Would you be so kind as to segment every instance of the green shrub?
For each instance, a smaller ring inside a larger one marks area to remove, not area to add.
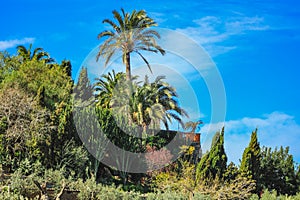
[[[147,198],[145,199],[150,200],[163,200],[168,199],[181,200],[185,200],[189,199],[189,196],[187,195],[182,194],[184,193],[179,193],[172,191],[166,191],[162,193],[163,192],[159,191],[156,193],[149,193],[147,194]]]
[[[0,199],[3,200],[28,200],[30,199],[19,194],[16,194],[12,192],[4,190],[5,191],[1,191],[0,194]],[[37,197],[33,199],[30,200],[38,200],[38,197]]]
[[[193,190],[182,189],[181,187],[170,185],[169,186],[165,185],[164,189],[156,189],[154,192],[142,194],[136,191],[125,191],[121,184],[120,186],[110,185],[110,186],[97,183],[93,176],[87,180],[79,179],[75,180],[70,176],[66,178],[64,169],[58,170],[46,170],[43,176],[37,176],[35,173],[25,177],[20,169],[11,175],[10,179],[1,183],[0,198],[2,200],[12,200],[16,199],[21,200],[34,199],[38,199],[37,195],[40,192],[34,182],[35,180],[41,185],[46,184],[48,188],[55,189],[53,193],[49,194],[50,197],[55,199],[57,195],[62,189],[65,184],[68,189],[80,191],[77,195],[78,200],[124,200],[163,200],[167,199],[178,200],[199,200],[222,199],[244,199],[257,200],[259,199],[258,195],[249,193],[253,188],[246,185],[251,185],[252,182],[242,177],[238,176],[234,181],[230,182],[211,181],[210,185],[198,183]],[[271,191],[265,190],[262,195],[261,200],[300,200],[300,193],[294,196],[282,195],[278,196],[275,190]],[[165,175],[169,173],[161,173],[161,175]],[[178,180],[176,180],[183,184],[185,183]]]
[[[84,181],[81,179],[77,180],[75,185],[76,189],[80,191],[79,195],[78,193],[78,198],[81,200],[89,199],[92,200],[96,199],[96,194],[100,192],[101,191],[101,187],[97,184],[94,177],[88,179],[85,181]]]
[[[210,200],[211,199],[210,196],[206,195],[196,192],[193,197],[193,200]]]
[[[300,200],[300,193],[298,193],[294,196],[294,200]]]
[[[271,191],[266,190],[265,189],[261,198],[261,200],[276,200],[277,198],[277,192],[274,190],[270,192]]]
[[[85,176],[85,170],[82,170],[87,168],[89,159],[87,150],[82,146],[78,146],[73,139],[69,141],[68,141],[64,144],[62,149],[59,153],[59,161],[57,164],[56,169],[65,169],[65,173],[64,171],[65,176],[68,176],[73,175],[75,179],[76,178],[81,178]]]
[[[26,190],[27,192],[33,185],[32,181],[30,177],[24,177],[24,176],[21,171],[22,170],[18,170],[12,174],[9,182],[10,182],[9,186],[8,187],[8,191],[12,194],[18,195],[20,196],[26,194]]]
[[[253,194],[253,196],[252,194],[249,200],[259,200],[259,196],[257,194]]]

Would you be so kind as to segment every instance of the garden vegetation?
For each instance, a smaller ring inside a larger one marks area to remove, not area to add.
[[[1,163],[0,192],[0,199],[152,199],[300,199],[300,169],[289,152],[289,147],[280,147],[273,149],[266,147],[261,147],[257,137],[258,130],[253,131],[248,145],[245,149],[239,165],[228,162],[224,146],[224,138],[226,127],[216,133],[212,140],[210,150],[199,157],[194,156],[195,146],[181,146],[181,157],[172,163],[173,156],[177,157],[172,150],[165,147],[179,133],[169,130],[170,123],[175,120],[184,128],[191,128],[193,133],[202,122],[192,122],[184,123],[182,119],[188,115],[179,103],[176,89],[166,82],[165,77],[161,76],[152,82],[145,77],[144,81],[137,81],[137,77],[131,74],[130,54],[137,53],[151,70],[149,63],[142,53],[144,51],[165,54],[164,50],[155,42],[160,35],[151,29],[156,23],[143,11],[135,11],[127,14],[122,8],[121,12],[113,11],[114,21],[107,19],[103,22],[111,25],[112,29],[100,33],[98,38],[106,38],[100,47],[97,59],[105,58],[107,64],[116,51],[121,51],[126,73],[111,71],[97,78],[94,85],[89,79],[87,68],[82,67],[78,80],[72,80],[72,66],[70,61],[64,60],[59,64],[44,49],[21,46],[17,47],[16,54],[12,55],[6,52],[0,52],[0,159]],[[104,165],[99,158],[104,158],[107,140],[125,150],[133,152],[148,152],[146,159],[139,160],[137,164],[152,168],[161,163],[170,163],[163,168],[145,173],[127,173],[126,168],[120,170]],[[87,146],[96,144],[97,159],[89,152]],[[128,130],[148,137],[136,137],[126,134]],[[152,131],[160,128],[163,123],[163,130],[155,135]],[[101,129],[106,139],[98,134],[97,129]]]

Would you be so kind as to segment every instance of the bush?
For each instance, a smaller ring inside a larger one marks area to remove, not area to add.
[[[29,200],[29,198],[23,196],[18,194],[16,194],[12,192],[5,190],[3,191],[1,191],[0,194],[0,199],[3,200]],[[38,197],[37,197],[33,199],[30,200],[38,200]]]
[[[166,191],[162,193],[163,192],[159,191],[156,193],[148,193],[146,197],[146,199],[151,200],[163,200],[168,199],[181,200],[185,200],[189,199],[189,196],[185,194],[181,193],[179,193],[172,191]]]
[[[266,190],[265,189],[261,197],[261,200],[300,200],[300,193],[298,193],[298,194],[294,196],[282,195],[278,196],[277,193],[277,191],[273,190],[272,191]],[[250,199],[251,200],[257,200],[259,199],[258,195],[254,194],[253,194]]]
[[[259,200],[259,196],[256,194],[252,194],[249,200]]]
[[[7,183],[11,182],[10,183],[7,187],[8,187],[8,192],[12,194],[10,195],[17,195],[21,196],[23,195],[25,196],[33,187],[33,183],[31,177],[24,177],[20,169],[19,169],[11,175],[10,179]]]
[[[57,170],[64,168],[65,170],[65,175],[69,177],[72,173],[75,177],[73,178],[81,178],[85,176],[85,170],[82,170],[87,168],[88,164],[89,155],[86,149],[82,146],[78,146],[73,139],[69,141],[68,141],[64,144],[62,149],[59,153],[59,161],[56,167]]]
[[[246,199],[248,200],[252,194],[251,192],[255,189],[255,184],[253,180],[250,180],[244,177],[238,176],[237,178],[229,182],[225,182],[219,179],[202,182],[198,182],[195,191],[198,191],[199,193],[208,195],[213,199]]]
[[[70,176],[66,178],[64,169],[58,170],[46,170],[43,176],[36,176],[34,173],[28,176],[24,176],[21,169],[19,169],[11,176],[9,180],[2,182],[0,194],[0,200],[12,200],[16,199],[21,200],[34,199],[38,199],[38,195],[40,191],[34,181],[39,183],[41,187],[47,185],[47,188],[53,189],[48,195],[51,199],[55,199],[62,191],[65,187],[71,190],[79,191],[79,193],[74,192],[72,199],[87,200],[85,199],[94,200],[144,200],[162,200],[166,199],[183,200],[192,200],[228,199],[244,199],[257,200],[259,199],[258,195],[250,193],[253,184],[251,180],[238,176],[235,180],[230,182],[210,181],[210,184],[205,183],[197,183],[195,187],[190,190],[183,186],[184,183],[178,180],[176,182],[175,176],[166,176],[164,181],[167,185],[161,189],[156,189],[155,192],[141,194],[140,192],[132,191],[129,192],[124,190],[121,185],[117,187],[114,185],[108,186],[96,182],[95,177],[92,177],[86,180],[80,179],[75,180]],[[278,196],[275,190],[271,191],[265,190],[262,195],[261,200],[300,200],[300,193],[294,196],[282,195]],[[167,177],[171,177],[171,181],[175,181],[172,186],[171,182],[166,183]],[[181,186],[178,185],[178,181],[183,185]],[[169,173],[163,173],[164,176]],[[63,199],[64,194],[60,197]]]

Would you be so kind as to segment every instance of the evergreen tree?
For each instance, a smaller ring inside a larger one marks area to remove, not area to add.
[[[65,71],[68,76],[71,77],[72,75],[72,66],[70,61],[68,60],[63,60],[60,65]]]
[[[247,148],[245,148],[242,159],[240,169],[241,174],[247,178],[255,180],[257,185],[257,192],[261,189],[259,181],[260,169],[260,146],[257,137],[257,128],[256,130],[252,132],[250,142]]]
[[[226,170],[227,162],[227,158],[224,147],[224,128],[223,126],[221,133],[219,132],[216,133],[212,141],[212,144],[210,152],[204,155],[202,159],[200,161],[197,167],[197,173],[196,171],[197,179],[200,180],[204,181],[212,178],[214,179],[217,178],[220,180],[222,180],[224,176]]]
[[[262,151],[261,164],[261,182],[264,188],[271,190],[275,189],[279,194],[287,194],[291,195],[296,194],[297,189],[297,184],[295,168],[293,158],[293,156],[289,154],[289,147],[284,148],[282,147],[278,150],[277,148],[273,151],[269,148],[264,147]]]
[[[77,101],[84,102],[88,100],[92,97],[93,93],[92,87],[90,81],[88,77],[87,70],[88,69],[83,67],[80,72],[79,79],[78,77],[78,82],[75,87],[74,90],[75,96],[75,100]]]
[[[228,182],[234,181],[238,176],[239,174],[239,170],[237,166],[232,162],[230,162],[230,163],[227,167],[226,171],[224,175],[224,179]]]
[[[297,188],[296,188],[298,193],[299,191],[300,193],[300,165],[298,165],[297,169],[296,178],[297,184]]]

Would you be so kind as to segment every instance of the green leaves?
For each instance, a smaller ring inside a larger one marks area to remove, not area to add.
[[[90,100],[93,95],[93,89],[91,85],[90,81],[88,77],[87,68],[85,68],[83,67],[80,72],[77,84],[75,85],[74,89],[73,93],[74,91],[75,104],[79,103],[79,104],[87,101]]]
[[[107,38],[99,47],[99,51],[96,57],[97,61],[101,57],[105,59],[105,67],[110,62],[112,58],[118,51],[122,52],[123,63],[126,65],[126,70],[127,80],[131,80],[130,53],[137,53],[147,65],[151,72],[150,65],[146,58],[139,51],[149,51],[151,52],[165,54],[165,51],[156,43],[156,39],[160,37],[159,33],[153,30],[148,30],[148,28],[157,25],[152,18],[148,17],[145,11],[143,10],[138,11],[134,10],[130,13],[125,13],[124,9],[121,9],[121,13],[115,10],[113,12],[113,16],[116,22],[109,19],[103,20],[103,23],[107,23],[112,27],[113,31],[106,30],[98,34],[98,39]]]
[[[284,147],[276,148],[272,152],[272,149],[264,147],[262,150],[261,159],[261,177],[260,177],[262,184],[265,188],[271,189],[275,189],[279,194],[296,194],[297,189],[296,173],[293,158],[293,156],[289,154],[289,147],[283,148]]]
[[[221,132],[217,132],[213,138],[213,139],[210,151],[202,157],[197,167],[197,174],[196,174],[198,181],[206,181],[210,179],[214,179],[216,178],[220,180],[222,180],[226,169],[227,164],[227,158],[224,147],[224,126]]]
[[[27,50],[25,46],[21,45],[20,44],[17,48],[17,51],[18,55],[22,57],[24,63],[25,62],[31,60],[40,61],[44,63],[50,63],[54,62],[54,59],[49,56],[51,55],[47,52],[45,52],[43,48],[35,48],[32,53],[32,45],[31,43],[29,47]]]
[[[118,113],[129,118],[129,122],[141,127],[145,130],[149,128],[156,129],[160,129],[160,121],[165,124],[166,129],[168,129],[168,124],[175,120],[183,125],[182,118],[183,116],[187,116],[186,112],[179,106],[178,97],[175,89],[162,80],[165,78],[162,76],[158,77],[151,84],[146,76],[143,83],[131,82],[126,82],[124,73],[116,73],[112,71],[98,79],[95,85],[96,94],[96,105],[105,108],[110,108],[116,114]]]
[[[258,193],[261,189],[260,180],[259,178],[260,174],[260,146],[257,139],[257,128],[256,130],[252,132],[250,142],[247,148],[245,148],[242,158],[240,169],[241,174],[247,178],[255,180],[257,184],[257,191]]]
[[[74,131],[71,120],[71,93],[73,85],[70,74],[71,64],[67,61],[63,61],[61,65],[56,63],[50,63],[45,59],[49,59],[49,54],[41,48],[36,48],[32,53],[31,44],[28,50],[23,46],[18,46],[18,56],[9,56],[1,54],[1,71],[2,79],[0,85],[0,97],[1,101],[0,108],[0,119],[3,119],[2,131],[2,144],[4,148],[2,157],[12,170],[25,158],[32,163],[35,159],[48,167],[54,167],[57,161],[56,157],[57,153],[67,139],[74,137]]]

